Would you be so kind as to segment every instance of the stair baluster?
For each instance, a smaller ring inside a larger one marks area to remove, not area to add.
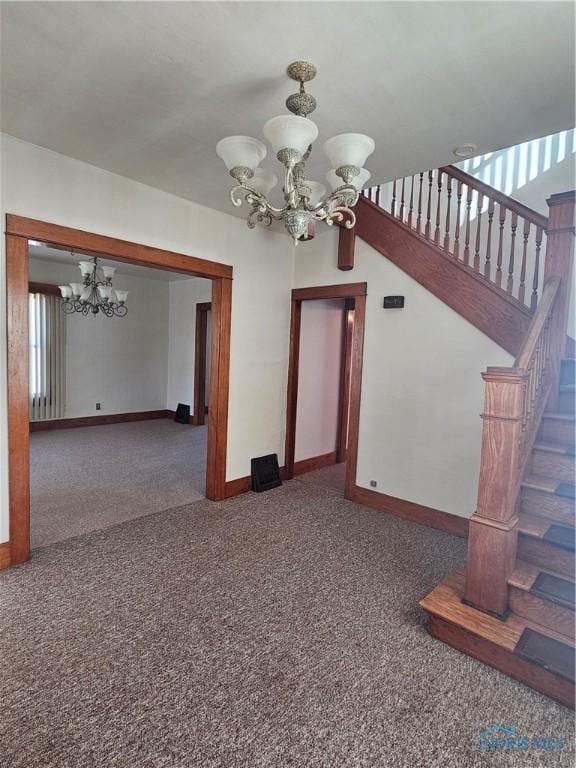
[[[430,240],[431,220],[431,207],[432,193],[433,175],[433,171],[428,171],[428,193],[427,212],[427,216],[425,228],[425,237]]]
[[[436,220],[434,238],[434,243],[439,246],[440,236],[440,216],[442,193],[442,172],[443,171],[439,170],[437,180],[437,201]]]
[[[423,180],[424,174],[422,171],[419,175],[419,184],[418,207],[417,222],[416,229],[419,234],[421,233],[422,206],[422,198]]]
[[[407,221],[407,225],[412,229],[412,222],[414,206],[414,175],[412,175],[411,180],[411,187],[410,194],[409,209]]]
[[[492,225],[494,214],[495,203],[493,199],[490,198],[488,208],[488,220],[487,243],[485,258],[484,273],[484,277],[490,280],[491,276],[491,255],[492,233]]]
[[[538,301],[539,272],[540,262],[540,256],[543,233],[543,228],[537,225],[535,243],[535,259],[533,277],[531,301],[531,309],[535,311]]]
[[[514,272],[515,246],[515,242],[518,217],[517,213],[513,210],[512,214],[511,225],[511,240],[509,261],[507,285],[506,288],[507,292],[513,294]]]
[[[523,248],[522,259],[518,297],[521,302],[524,303],[525,297],[525,285],[527,261],[528,241],[530,233],[530,228],[531,224],[528,219],[524,219],[523,238]]]
[[[480,270],[480,254],[481,232],[481,222],[483,203],[483,194],[479,192],[477,205],[476,232],[475,252],[474,259],[474,270],[478,273]]]
[[[470,262],[469,256],[470,252],[470,227],[471,209],[474,190],[469,184],[467,190],[465,215],[466,219],[465,230],[464,262],[468,266]]]
[[[447,176],[447,200],[446,213],[445,232],[443,246],[445,252],[449,253],[450,249],[450,213],[451,209],[452,187],[452,180],[450,176]]]
[[[405,179],[403,177],[401,187],[401,199],[399,211],[399,219],[404,222],[405,199]]]
[[[461,212],[462,192],[463,182],[458,179],[457,186],[457,205],[456,216],[455,235],[455,239],[453,255],[455,259],[459,260],[460,242],[461,218]]]

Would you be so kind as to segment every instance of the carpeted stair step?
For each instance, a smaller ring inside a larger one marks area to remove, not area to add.
[[[549,518],[521,513],[519,517],[519,530],[517,555],[519,559],[537,566],[545,570],[550,571],[573,578],[575,564],[574,549],[574,527],[556,523]]]
[[[575,678],[575,670],[574,649],[567,644],[531,628],[526,628],[516,646],[515,654],[521,658],[537,665],[548,671],[553,673],[574,684]]]
[[[529,563],[517,561],[515,569],[509,579],[509,606],[514,613],[527,619],[534,623],[553,630],[575,642],[575,585],[573,580],[561,575],[547,572]]]
[[[557,411],[555,412],[546,412],[543,417],[538,436],[538,440],[544,442],[552,442],[564,444],[570,444],[574,443],[575,425],[576,427],[574,414],[562,413]]]
[[[534,474],[569,483],[574,483],[576,460],[574,453],[574,445],[556,443],[536,442],[533,448],[531,458],[531,474]]]
[[[558,406],[558,410],[563,413],[574,415],[576,408],[575,409],[576,397],[575,399],[576,391],[576,385],[572,384],[561,384],[560,388]]]
[[[576,384],[576,358],[564,358],[561,362],[560,384]]]
[[[560,483],[556,480],[535,475],[527,476],[521,486],[520,497],[520,512],[545,517],[553,521],[570,525],[575,525],[575,501],[564,493],[564,489],[567,484]]]
[[[462,602],[466,575],[461,571],[445,578],[420,604],[428,615],[427,626],[429,633],[457,649],[507,674],[569,707],[574,707],[574,681],[570,677],[569,657],[573,652],[573,644],[563,635],[520,616],[513,612],[503,621],[468,606]],[[547,638],[553,641],[556,661],[552,663],[545,640],[537,641],[541,638]],[[540,637],[529,641],[524,634],[529,629]],[[518,647],[523,636],[524,642]]]

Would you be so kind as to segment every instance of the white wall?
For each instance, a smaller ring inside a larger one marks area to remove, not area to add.
[[[502,366],[511,365],[512,357],[364,242],[357,239],[356,262],[353,272],[337,270],[337,232],[329,231],[296,251],[295,287],[367,281],[368,286],[361,407],[357,484],[368,489],[371,480],[377,480],[377,491],[465,517],[475,510],[480,451],[481,423],[479,416],[483,408],[483,386],[480,374],[488,365]],[[383,310],[383,295],[405,295],[405,308],[401,310]]]
[[[106,414],[165,409],[166,398],[168,353],[167,347],[168,329],[168,282],[116,273],[114,280],[115,287],[129,291],[127,315],[123,318],[107,318],[101,315],[85,317],[77,314],[66,316],[66,388],[65,417],[70,418]],[[30,280],[62,284],[80,280],[77,266],[56,263],[30,257]],[[101,402],[101,410],[96,412],[95,403]]]
[[[342,341],[344,300],[315,300],[302,302],[299,370],[298,375],[298,393],[295,444],[295,461],[323,455],[334,451],[336,447],[339,417],[339,399]]]
[[[291,285],[293,272],[293,246],[287,235],[260,228],[248,231],[245,221],[196,204],[37,146],[3,135],[1,139],[1,216],[8,212],[192,255],[233,265],[231,352],[227,480],[250,474],[250,457],[277,452],[282,463],[285,422],[286,382]],[[8,539],[7,440],[6,417],[5,274],[4,239],[0,263],[0,502],[0,542]]]
[[[170,332],[168,358],[168,385],[166,407],[174,411],[179,403],[190,404],[190,413],[193,414],[194,396],[196,303],[211,302],[211,292],[212,284],[210,280],[198,278],[190,280],[174,281],[170,283]],[[209,369],[209,357],[206,363]]]

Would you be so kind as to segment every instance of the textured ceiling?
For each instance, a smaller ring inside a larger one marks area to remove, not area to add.
[[[574,4],[561,2],[315,2],[311,3],[257,2],[2,2],[2,129],[7,133],[192,200],[232,213],[227,194],[229,178],[213,148],[220,137],[240,133],[261,137],[262,124],[270,117],[285,112],[284,101],[296,86],[284,76],[286,64],[303,57],[316,63],[320,73],[309,89],[320,103],[313,117],[321,132],[309,165],[311,176],[322,182],[328,169],[320,144],[335,133],[353,131],[369,133],[378,145],[367,165],[378,182],[451,162],[453,146],[472,141],[484,152],[571,127],[574,119]],[[279,170],[279,164],[270,155],[263,165]]]

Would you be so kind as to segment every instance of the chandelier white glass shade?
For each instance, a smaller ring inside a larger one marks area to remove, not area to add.
[[[251,187],[264,196],[268,194],[278,183],[278,178],[275,173],[267,169],[256,168],[250,180]]]
[[[97,258],[95,257],[88,261],[80,261],[78,265],[83,279],[82,283],[73,282],[68,285],[60,285],[59,287],[62,297],[62,309],[67,314],[79,313],[85,315],[91,314],[95,316],[100,313],[108,317],[124,317],[127,313],[126,303],[128,291],[119,290],[114,288],[112,282],[116,267],[109,266],[99,266]]]
[[[279,181],[273,172],[257,167],[268,153],[265,144],[254,138],[243,136],[230,136],[217,143],[216,151],[237,183],[229,193],[233,205],[238,208],[244,201],[249,205],[248,226],[253,229],[257,222],[270,226],[274,220],[281,220],[286,230],[296,243],[305,237],[314,221],[324,221],[329,225],[342,222],[345,227],[352,228],[357,220],[352,209],[356,204],[363,185],[371,175],[363,166],[375,147],[374,140],[362,134],[350,133],[335,136],[324,143],[324,151],[332,167],[327,177],[333,190],[327,197],[324,185],[306,179],[306,164],[318,135],[318,127],[307,117],[316,107],[316,99],[305,91],[304,84],[316,76],[316,68],[308,62],[298,61],[288,66],[287,73],[290,78],[300,83],[300,91],[288,97],[286,105],[291,114],[275,116],[266,122],[262,130],[277,158],[284,167],[283,208],[273,207],[266,197]]]
[[[309,146],[318,138],[318,129],[314,122],[304,117],[293,115],[280,115],[267,121],[263,128],[263,134],[270,143],[275,153],[279,153],[284,149],[290,148],[303,157]]]
[[[339,168],[343,166],[355,166],[362,169],[369,155],[372,154],[375,148],[375,143],[371,138],[362,134],[349,133],[336,136],[326,141],[323,147],[324,151],[330,162],[332,168]]]
[[[216,147],[217,154],[221,157],[229,171],[236,167],[245,167],[253,172],[266,156],[267,152],[266,146],[261,142],[248,136],[231,136],[221,140]]]
[[[362,168],[359,174],[352,179],[351,184],[355,186],[358,191],[361,191],[371,177],[371,173],[366,169]],[[326,179],[330,185],[331,189],[334,191],[341,185],[342,181],[336,174],[334,170],[330,170],[326,175]]]

